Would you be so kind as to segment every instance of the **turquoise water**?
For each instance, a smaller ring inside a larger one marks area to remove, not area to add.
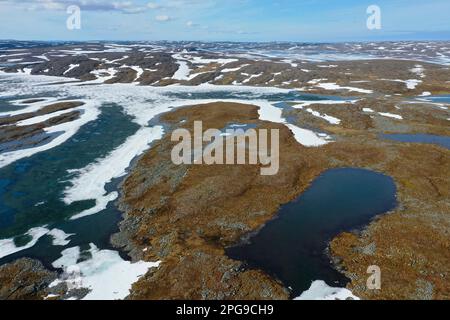
[[[426,97],[426,100],[429,100],[433,102],[440,103],[450,103],[450,95],[437,95],[439,96],[434,96]]]
[[[310,287],[312,280],[323,280],[332,286],[344,286],[348,280],[333,268],[325,251],[330,240],[343,231],[348,231],[368,224],[372,218],[379,214],[392,210],[396,205],[396,186],[390,177],[368,170],[349,168],[342,168],[327,171],[317,178],[303,194],[293,201],[281,207],[276,218],[268,223],[255,235],[250,237],[247,242],[227,249],[227,254],[233,259],[245,261],[249,267],[263,270],[281,280],[286,287],[291,287],[293,296],[297,296]]]
[[[384,134],[380,136],[384,139],[392,140],[401,142],[412,143],[418,143],[435,144],[441,146],[445,148],[450,149],[450,136],[441,136],[426,134]]]
[[[292,91],[285,93],[267,93],[259,94],[261,93],[241,92],[213,91],[209,92],[198,92],[188,93],[188,98],[186,93],[169,93],[168,96],[170,97],[184,99],[186,98],[193,99],[250,99],[248,100],[254,99],[272,101],[286,101],[284,102],[293,101],[299,101],[304,100],[309,101],[332,100],[336,100],[340,101],[349,99],[344,97],[336,96],[321,95],[307,94],[296,91]]]
[[[0,97],[0,113],[5,112],[14,111],[22,109],[26,107],[27,106],[17,106],[10,103],[9,99],[4,98]]]
[[[133,122],[131,117],[123,113],[120,105],[106,104],[101,109],[101,114],[98,119],[81,127],[77,133],[66,142],[54,148],[17,161],[4,168],[0,168],[0,239],[16,237],[16,243],[26,244],[28,240],[21,236],[31,228],[45,226],[49,229],[57,228],[68,234],[75,234],[69,238],[70,242],[67,246],[53,246],[51,237],[47,235],[40,238],[36,244],[32,247],[0,259],[0,265],[22,257],[29,257],[38,259],[51,269],[51,263],[61,256],[61,251],[69,247],[80,246],[82,250],[87,249],[90,243],[94,243],[99,249],[111,249],[110,236],[117,231],[121,215],[114,202],[109,203],[107,208],[99,213],[76,220],[67,220],[71,216],[94,206],[95,200],[82,201],[67,205],[62,201],[65,188],[71,185],[69,181],[76,176],[67,170],[83,168],[92,163],[97,159],[102,158],[124,143],[126,139],[138,130],[139,126]],[[198,99],[255,99],[255,95],[249,93],[210,92],[193,94],[177,94],[178,98]],[[284,101],[338,99],[333,97],[306,95],[295,92],[284,94],[273,94],[257,95],[257,99],[266,99],[270,101]],[[0,99],[0,106],[3,111],[17,108],[11,104],[10,99],[18,99],[39,98],[39,96],[16,96]],[[106,186],[107,192],[116,191],[123,177],[112,182]],[[254,127],[248,125],[241,127],[239,123],[231,123],[226,128],[237,128],[246,129]],[[153,125],[158,123],[158,117],[149,122]],[[280,108],[289,108],[288,103],[280,106]],[[51,92],[46,92],[42,96],[52,96]],[[312,275],[307,281],[316,280]],[[125,260],[126,255],[120,253]],[[77,99],[83,97],[71,97]]]
[[[97,120],[85,125],[71,138],[63,144],[50,150],[36,154],[31,157],[22,159],[6,167],[0,169],[0,239],[12,237],[25,233],[32,227],[47,225],[49,229],[57,228],[69,233],[76,233],[69,246],[86,245],[92,242],[101,248],[109,247],[109,238],[112,232],[117,229],[117,224],[120,220],[120,214],[113,204],[100,213],[74,221],[66,220],[71,216],[95,205],[94,200],[80,202],[67,205],[62,201],[64,189],[68,186],[72,175],[66,170],[83,168],[98,158],[104,157],[110,152],[125,142],[126,138],[138,131],[139,126],[132,122],[132,118],[123,113],[121,107],[114,105],[106,105],[101,108],[102,113]],[[49,263],[57,259],[62,247],[52,247],[50,237],[45,236],[32,248],[4,258],[0,260],[0,264],[24,256],[32,256]],[[117,180],[106,187],[112,190],[117,190]]]
[[[94,206],[95,200],[82,201],[67,205],[62,201],[65,188],[71,185],[69,181],[75,176],[67,170],[83,168],[100,158],[105,156],[122,144],[139,129],[130,116],[124,114],[120,105],[104,105],[101,109],[101,114],[98,119],[87,124],[80,128],[78,132],[66,142],[54,148],[17,161],[6,167],[0,169],[0,239],[13,238],[24,245],[30,240],[21,236],[33,227],[45,226],[49,229],[57,228],[68,234],[76,234],[70,238],[70,242],[66,247],[54,246],[50,235],[40,238],[35,246],[0,259],[0,265],[22,257],[32,257],[40,260],[50,267],[51,263],[60,257],[60,253],[64,248],[79,246],[86,248],[91,242],[101,249],[107,249],[111,248],[109,240],[112,233],[117,231],[121,215],[113,202],[108,205],[107,209],[96,214],[73,221],[67,219],[71,216]],[[57,96],[57,92],[46,92],[39,96],[26,94],[18,96],[4,97],[0,98],[0,111],[18,110],[27,106],[14,106],[11,101],[19,99],[33,99],[42,97]],[[121,178],[107,186],[108,191],[116,191]],[[16,145],[12,144],[1,145],[0,152],[10,151]],[[65,99],[78,99],[83,97],[65,97]],[[233,98],[239,98],[232,94],[224,95]],[[222,97],[224,93],[213,96],[218,98]]]

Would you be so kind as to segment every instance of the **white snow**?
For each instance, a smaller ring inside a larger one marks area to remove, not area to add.
[[[38,56],[33,56],[36,58],[41,59],[47,61],[49,61],[48,57],[47,57],[44,55],[40,55]]]
[[[397,79],[381,79],[379,80],[386,81],[399,82],[404,83],[409,90],[414,90],[419,84],[423,82],[422,80],[412,79],[405,80]]]
[[[50,133],[58,133],[63,132],[63,134],[59,135],[51,141],[49,143],[31,148],[12,151],[0,154],[0,168],[4,167],[20,159],[26,158],[43,151],[49,150],[65,142],[77,132],[81,126],[96,119],[100,113],[98,109],[100,104],[91,100],[85,102],[83,107],[84,113],[77,119],[71,122],[64,123],[44,129],[45,132]]]
[[[317,117],[321,118],[327,121],[331,124],[338,125],[341,123],[341,120],[337,118],[324,114],[318,113],[320,112],[315,111],[310,108],[309,107],[306,111],[312,114]]]
[[[422,84],[422,80],[410,79],[408,80],[406,80],[405,83],[408,89],[412,90],[416,88],[421,82]]]
[[[390,113],[384,113],[381,112],[377,113],[385,117],[388,117],[400,120],[404,119],[403,118],[402,116]]]
[[[318,65],[318,67],[323,68],[335,68],[339,66],[337,65]]]
[[[307,106],[318,104],[325,105],[347,104],[351,104],[356,102],[359,100],[307,100],[303,101],[297,101],[295,105],[292,106],[292,108],[299,109],[301,109]]]
[[[105,63],[112,64],[116,63],[123,60],[130,58],[128,57],[130,56],[126,55],[121,58],[116,59],[112,60],[109,60],[105,58],[102,59]]]
[[[362,108],[363,112],[371,113],[375,112],[373,109],[369,108],[363,108],[363,110]]]
[[[63,73],[64,75],[68,73],[72,70],[79,67],[81,65],[77,64],[70,64],[68,69]]]
[[[18,248],[14,242],[14,238],[4,239],[0,239],[0,258],[28,249],[32,247],[37,243],[39,239],[46,235],[52,236],[53,240],[53,245],[58,246],[64,246],[70,243],[70,240],[66,240],[73,234],[66,234],[63,230],[55,229],[49,230],[46,225],[42,227],[38,227],[32,228],[23,235],[28,236],[32,239],[25,245]]]
[[[21,74],[27,75],[31,75],[32,69],[33,68],[25,68],[22,70],[18,70],[18,73]]]
[[[209,64],[214,63],[221,65],[223,65],[239,61],[238,59],[228,58],[226,58],[208,59],[196,56],[187,55],[183,55],[183,58],[189,61],[194,64],[201,64],[205,65]]]
[[[16,126],[25,126],[40,123],[52,118],[55,117],[74,111],[80,111],[84,109],[81,107],[76,107],[78,108],[74,108],[66,110],[62,110],[51,113],[45,114],[41,116],[38,116],[23,120],[16,123]]]
[[[56,229],[52,229],[46,234],[53,238],[53,242],[52,240],[53,245],[58,246],[65,246],[69,244],[70,242],[70,240],[66,240],[70,237],[74,235],[75,234],[68,234],[63,231],[64,230]]]
[[[105,185],[116,177],[122,176],[131,163],[132,159],[146,150],[151,142],[162,137],[162,127],[148,128],[148,122],[156,116],[173,108],[188,105],[225,101],[247,104],[254,104],[260,107],[260,119],[281,123],[288,126],[294,133],[296,140],[304,146],[318,146],[331,142],[331,138],[327,136],[322,136],[310,130],[298,128],[281,117],[281,110],[265,100],[257,100],[258,95],[269,93],[291,92],[290,90],[273,88],[237,86],[216,86],[209,84],[205,84],[194,87],[180,86],[156,87],[143,87],[132,84],[96,85],[85,85],[81,86],[77,83],[54,84],[49,87],[44,85],[48,82],[49,77],[39,76],[27,77],[18,83],[16,88],[8,85],[8,91],[17,90],[17,92],[29,91],[34,93],[45,92],[50,88],[55,91],[63,97],[83,96],[85,112],[80,120],[46,129],[47,132],[65,131],[65,133],[44,146],[28,149],[0,155],[0,164],[4,166],[17,160],[54,147],[64,142],[78,130],[81,125],[97,118],[101,101],[106,103],[110,101],[122,106],[125,113],[133,117],[135,122],[142,127],[135,135],[128,138],[126,142],[103,159],[98,159],[93,163],[84,168],[74,168],[71,172],[77,174],[71,179],[72,186],[67,189],[63,200],[67,203],[91,199],[96,200],[96,206],[74,216],[76,218],[96,213],[105,208],[109,202],[117,198],[117,194],[113,192],[109,194],[105,191]],[[238,95],[242,93],[250,94],[249,99],[205,99],[201,100],[185,99],[176,99],[165,94],[172,93],[192,93],[195,92],[232,92]],[[26,77],[15,75],[5,75],[10,78]],[[38,110],[40,104],[28,106]],[[50,77],[56,81],[62,78]]]
[[[421,65],[415,65],[415,67],[409,70],[414,73],[420,77],[423,78],[425,77],[424,70],[423,66]]]
[[[319,78],[317,79],[313,79],[307,82],[309,84],[318,84],[318,83],[323,81],[327,81],[329,79],[323,78]]]
[[[281,110],[273,106],[266,101],[259,101],[255,99],[230,99],[206,99],[202,100],[182,99],[177,100],[164,95],[168,93],[217,92],[251,92],[256,97],[260,94],[269,93],[290,92],[290,90],[277,88],[236,86],[216,86],[209,84],[205,84],[194,87],[177,86],[159,87],[143,87],[130,84],[99,85],[93,86],[81,86],[77,83],[66,83],[50,86],[54,90],[59,90],[63,96],[83,96],[86,100],[85,109],[94,109],[98,112],[97,108],[92,108],[91,104],[99,105],[98,100],[103,99],[104,102],[113,101],[123,107],[125,112],[135,118],[135,122],[144,127],[154,117],[175,107],[219,101],[227,101],[248,104],[255,104],[261,107],[260,113],[263,119],[286,124],[286,120],[281,117]],[[321,137],[312,131],[304,129],[294,130],[297,141],[306,146],[318,146],[330,142],[330,137]],[[39,149],[21,150],[17,152],[22,154],[2,155],[2,164],[6,165],[22,157],[30,155],[40,151],[49,149],[62,143],[62,138],[67,139],[68,133]],[[91,213],[104,206],[114,195],[105,195],[103,185],[115,176],[115,170],[106,169],[109,174],[99,183],[102,187],[95,187],[96,192],[92,193],[88,199],[94,199],[98,196],[97,209],[91,209]],[[39,82],[48,77],[33,76],[26,79],[33,79],[30,84],[26,81],[21,83],[18,92],[25,90],[42,90],[44,93],[46,89],[45,85],[37,86],[33,85],[35,81]],[[97,177],[105,173],[91,167],[79,170],[86,174],[91,173]],[[68,201],[85,200],[88,195],[85,191],[83,196],[75,197]],[[127,162],[119,166],[123,169],[127,167],[130,159],[126,157]],[[273,113],[277,115],[273,120],[271,116],[263,117],[266,113]],[[49,132],[54,132],[59,126],[49,128]],[[66,126],[75,126],[75,121]],[[130,153],[136,155],[136,148]],[[288,125],[289,129],[296,128],[292,125]],[[16,75],[8,75],[8,77],[19,77]],[[96,163],[102,163],[100,158]],[[74,178],[74,182],[81,181]],[[116,172],[123,173],[122,169]],[[154,102],[149,104],[149,99]],[[299,133],[305,133],[304,137]],[[109,164],[112,160],[106,160]],[[96,180],[91,178],[90,181]]]
[[[323,280],[317,280],[319,281],[314,281],[309,289],[301,294],[301,295],[293,300],[345,300],[349,299],[354,300],[361,300],[357,297],[349,290],[344,288],[335,288],[328,286]]]
[[[61,252],[62,256],[62,257],[52,263],[52,266],[56,268],[63,268],[75,265],[79,258],[80,254],[80,247],[74,247],[66,249],[65,250]]]
[[[121,53],[126,52],[132,50],[132,48],[122,47],[118,47],[116,48],[112,48],[104,50],[58,50],[62,53],[67,54],[72,56],[81,55],[91,54],[100,53]]]
[[[370,90],[352,87],[346,86],[345,87],[343,86],[338,85],[335,83],[320,83],[316,86],[327,90],[345,90],[368,94],[373,93],[373,90]]]
[[[75,172],[79,175],[69,182],[73,185],[65,190],[64,203],[69,204],[78,201],[96,199],[96,206],[86,210],[72,217],[71,219],[77,219],[94,214],[106,208],[107,204],[117,198],[117,192],[107,193],[105,189],[105,185],[113,180],[126,174],[126,170],[133,159],[144,152],[148,148],[150,143],[162,137],[163,133],[163,128],[159,126],[148,128],[142,128],[135,134],[127,139],[125,143],[113,151],[105,158],[96,160],[95,162],[82,169],[76,170],[70,172]]]
[[[251,101],[246,103],[248,103],[256,105],[260,107],[259,112],[259,116],[260,120],[264,121],[268,121],[285,124],[292,132],[295,138],[298,142],[304,146],[309,147],[318,147],[329,143],[331,139],[329,136],[323,137],[311,130],[300,128],[292,124],[287,123],[286,119],[282,118],[282,109],[278,108],[274,106],[270,103],[265,101]]]
[[[241,70],[244,67],[249,65],[247,64],[245,64],[238,67],[234,68],[226,68],[220,71],[223,73],[234,72]]]
[[[293,60],[289,59],[283,59],[285,60],[281,60],[281,62],[287,63],[291,65],[291,67],[296,68],[298,67],[298,63],[294,63]]]
[[[132,66],[124,65],[120,68],[130,68],[135,71],[136,71],[136,77],[134,81],[138,81],[144,72],[144,71],[141,67],[137,66]]]
[[[19,58],[21,59],[8,59],[7,62],[10,63],[23,61],[23,58]]]
[[[263,75],[263,73],[259,73],[261,74],[250,75],[250,77],[244,80],[242,83],[246,83],[250,82],[253,78],[255,78],[259,77]]]
[[[150,268],[157,268],[161,262],[145,262],[141,261],[134,263],[124,261],[116,251],[106,250],[99,250],[94,244],[90,244],[89,252],[93,258],[77,263],[80,253],[80,248],[76,247],[67,249],[62,252],[62,257],[53,263],[54,268],[63,268],[67,274],[71,274],[68,279],[59,279],[50,284],[51,288],[63,282],[68,283],[69,288],[88,288],[90,291],[82,300],[117,300],[126,298],[129,295],[132,284],[139,280]]]
[[[28,55],[28,53],[16,53],[14,54],[6,54],[0,55],[0,58],[4,58],[13,57],[19,56]]]
[[[23,235],[31,236],[31,241],[26,244],[26,245],[21,247],[17,247],[14,242],[14,238],[4,239],[0,240],[0,258],[28,249],[34,246],[40,238],[48,233],[50,231],[44,227],[37,227],[31,229]]]
[[[114,78],[117,73],[117,70],[114,68],[110,68],[106,69],[101,69],[92,71],[91,74],[92,74],[98,78],[95,80],[89,81],[89,83],[104,83],[104,82],[113,78]]]
[[[329,143],[331,138],[331,137],[327,136],[325,137],[321,134],[315,133],[314,131],[302,128],[300,128],[296,126],[291,124],[287,124],[288,128],[293,132],[295,138],[298,142],[304,146],[309,147],[318,147]]]
[[[187,62],[185,61],[179,60],[178,59],[177,64],[179,64],[179,68],[178,69],[172,77],[172,79],[177,80],[189,80],[189,77],[191,70],[189,67]]]
[[[195,57],[188,55],[175,54],[171,56],[175,59],[177,59],[177,63],[180,67],[178,69],[172,77],[172,79],[177,80],[184,80],[189,81],[193,79],[202,73],[195,73],[191,74],[192,70],[189,67],[188,62],[195,64],[205,64],[216,63],[222,65],[238,61],[237,59],[206,59],[199,57]],[[228,70],[236,70],[234,69],[225,69],[221,72],[230,72]],[[241,65],[239,69],[245,66],[246,65]],[[209,72],[202,72],[207,73]]]
[[[15,111],[10,111],[2,112],[1,111],[0,116],[13,116],[26,113],[31,113],[37,111],[43,107],[57,101],[57,98],[46,97],[42,98],[38,98],[44,100],[30,104],[25,104],[24,102],[29,99],[24,99],[13,101],[12,105],[19,106],[24,106],[26,107]],[[68,100],[62,100],[58,102],[71,102]]]

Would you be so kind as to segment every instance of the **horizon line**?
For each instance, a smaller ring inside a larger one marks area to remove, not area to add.
[[[248,41],[226,40],[116,40],[95,39],[83,40],[69,40],[55,39],[51,40],[29,39],[0,39],[0,41],[34,42],[73,42],[77,43],[94,42],[165,42],[172,43],[181,42],[214,43],[253,43],[268,44],[272,43],[287,44],[291,43],[296,44],[334,44],[357,43],[379,43],[384,42],[384,43],[407,42],[450,42],[450,39],[440,40],[436,39],[422,40],[414,39],[416,40],[408,40],[404,39],[400,40],[360,40],[338,41],[290,41],[286,40],[280,41],[273,40],[265,41]]]

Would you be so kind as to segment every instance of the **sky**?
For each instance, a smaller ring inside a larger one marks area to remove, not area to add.
[[[35,40],[148,40],[251,41],[259,42],[274,41],[324,42],[403,40],[450,40],[450,0],[444,0],[282,0],[91,0],[0,0],[0,39]],[[371,5],[378,5],[381,13],[381,29],[368,29],[366,23],[369,16],[366,9]],[[66,9],[73,4],[80,8],[80,29],[69,30],[66,23],[69,16]]]

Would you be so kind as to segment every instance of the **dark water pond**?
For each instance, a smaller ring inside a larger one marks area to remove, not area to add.
[[[382,138],[401,142],[412,143],[421,143],[434,144],[439,145],[445,148],[450,149],[450,136],[441,136],[425,134],[382,134]]]
[[[291,287],[293,296],[297,296],[310,287],[312,281],[323,280],[332,286],[344,286],[348,280],[333,268],[326,254],[326,249],[329,241],[341,232],[359,228],[369,223],[374,216],[392,210],[396,205],[396,187],[392,178],[369,170],[349,168],[341,168],[327,171],[317,178],[307,190],[297,199],[281,207],[276,219],[272,220],[247,242],[238,246],[227,249],[227,253],[231,258],[247,262],[249,268],[255,268],[263,270],[281,280],[286,287]]]

